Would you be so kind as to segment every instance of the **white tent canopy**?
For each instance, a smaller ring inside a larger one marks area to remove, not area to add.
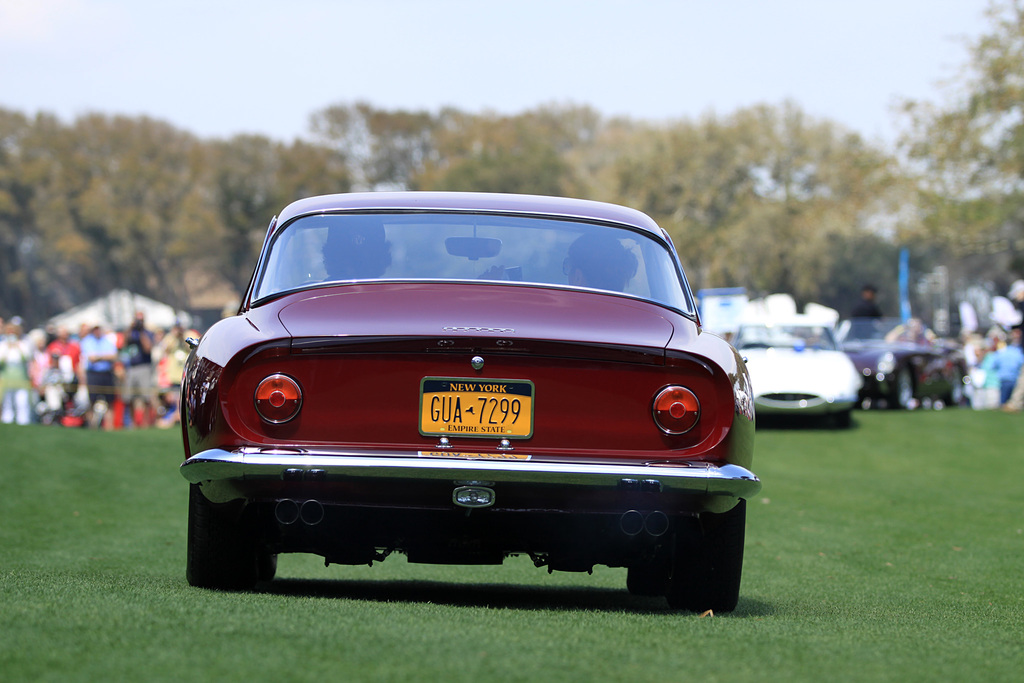
[[[177,319],[190,325],[189,315],[168,305],[127,290],[120,289],[112,291],[105,296],[71,309],[50,319],[47,324],[57,327],[65,327],[75,334],[83,324],[99,324],[110,330],[120,330],[129,327],[134,319],[136,311],[144,312],[146,326],[151,329],[172,327]]]

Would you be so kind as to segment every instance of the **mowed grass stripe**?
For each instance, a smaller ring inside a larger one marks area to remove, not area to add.
[[[283,556],[277,581],[262,593],[234,594],[191,589],[183,581],[187,485],[177,472],[182,453],[177,433],[156,431],[105,433],[57,428],[0,426],[0,679],[13,681],[127,679],[166,680],[411,680],[599,680],[603,681],[726,680],[1018,680],[1024,661],[1024,603],[1020,565],[1024,555],[1024,419],[1012,414],[950,411],[857,413],[853,430],[758,428],[755,467],[765,488],[749,505],[746,564],[738,611],[709,618],[668,611],[660,600],[633,598],[625,592],[625,570],[596,567],[593,575],[548,573],[521,557],[497,567],[410,565],[399,555],[370,567],[328,567],[312,556]]]

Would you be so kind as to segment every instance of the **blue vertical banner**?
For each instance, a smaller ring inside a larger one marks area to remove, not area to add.
[[[899,259],[899,288],[900,314],[902,322],[906,323],[911,316],[911,311],[909,289],[909,250],[905,247],[900,250]]]

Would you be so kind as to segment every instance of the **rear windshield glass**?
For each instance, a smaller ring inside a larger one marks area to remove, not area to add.
[[[277,232],[258,278],[254,297],[255,301],[290,290],[351,281],[394,280],[493,281],[591,289],[623,294],[657,302],[688,314],[693,312],[677,264],[667,245],[643,233],[621,228],[540,217],[437,213],[375,214],[316,215],[299,218]]]

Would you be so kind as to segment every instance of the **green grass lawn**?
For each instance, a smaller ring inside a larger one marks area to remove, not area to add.
[[[545,572],[521,557],[497,567],[409,565],[398,555],[371,567],[327,567],[311,556],[282,556],[277,580],[260,593],[236,594],[191,589],[184,580],[187,483],[176,472],[182,453],[177,432],[152,431],[103,433],[54,427],[0,427],[0,681],[134,680],[621,681],[733,680],[1010,681],[1024,678],[1024,418],[1015,414],[950,411],[857,413],[853,430],[759,428],[754,468],[765,487],[748,508],[747,554],[739,608],[732,614],[709,617],[669,611],[660,600],[629,597],[622,569],[597,568],[593,575]]]

